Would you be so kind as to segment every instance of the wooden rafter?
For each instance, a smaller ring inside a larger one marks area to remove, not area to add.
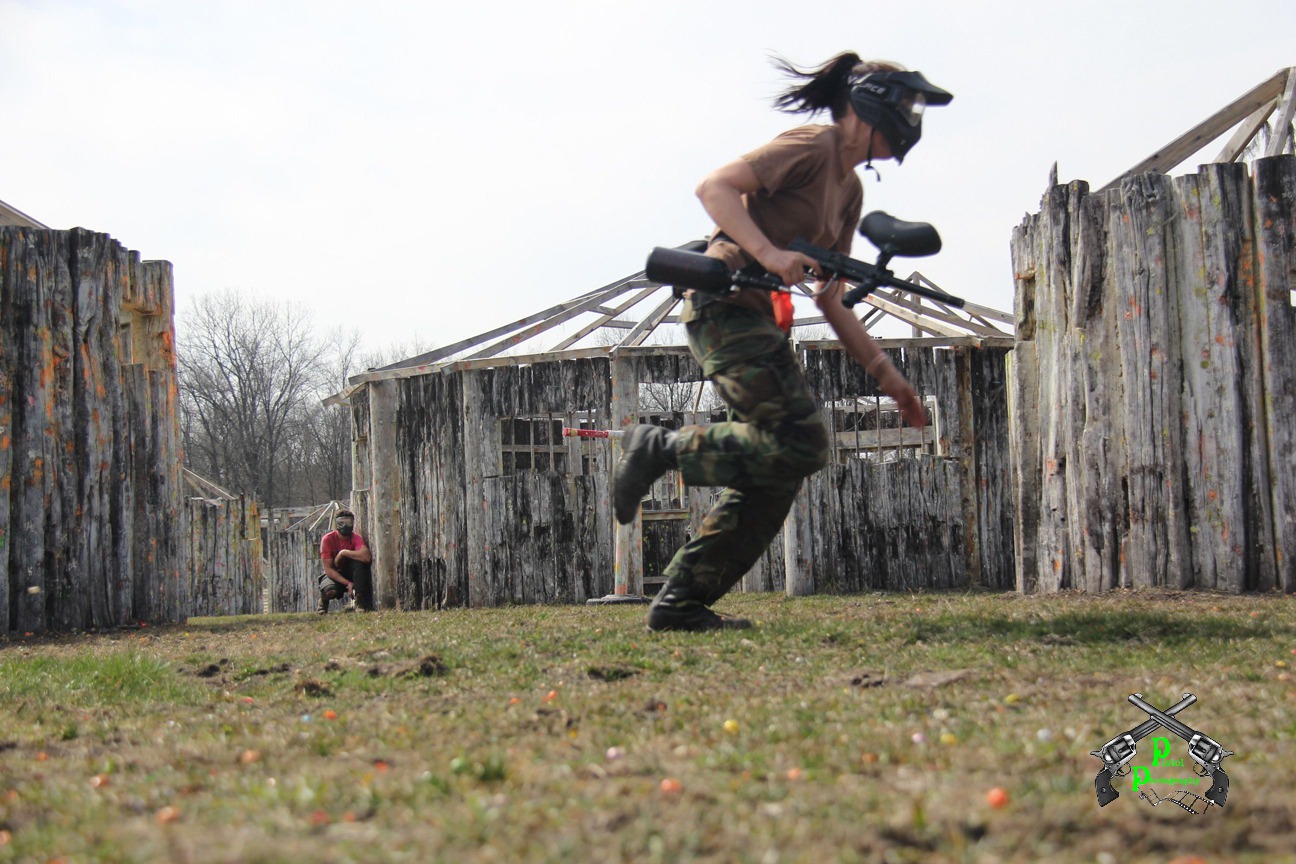
[[[347,387],[323,400],[326,405],[346,405],[352,396],[368,382],[402,379],[436,372],[528,364],[550,360],[586,358],[642,350],[673,351],[671,345],[645,349],[645,343],[661,325],[679,324],[679,315],[673,314],[680,302],[667,286],[649,282],[642,271],[482,334],[349,378]],[[909,299],[901,292],[883,291],[860,304],[861,323],[867,328],[889,315],[944,344],[961,344],[969,337],[974,345],[986,340],[1013,338],[995,327],[996,323],[1012,328],[1013,316],[969,302],[962,311]],[[581,324],[573,334],[566,335],[547,351],[505,354],[529,340],[570,321]],[[580,341],[602,327],[622,331],[618,342],[613,346],[574,348]],[[798,317],[793,323],[796,328],[825,323],[823,316]],[[939,287],[916,271],[908,277],[909,281]],[[626,313],[642,304],[652,304],[642,317]],[[807,296],[813,292],[804,283],[794,288]]]
[[[621,294],[645,284],[641,279],[629,279],[604,293],[583,302],[564,304],[566,308],[531,326],[499,341],[476,353],[469,355],[466,359],[479,359],[493,356],[507,349],[515,346],[541,333],[551,329]]]
[[[1220,154],[1216,161],[1234,161],[1243,153],[1270,114],[1277,110],[1276,134],[1270,142],[1266,155],[1279,155],[1285,145],[1296,102],[1296,67],[1283,69],[1152,154],[1148,157],[1101,188],[1099,193],[1118,188],[1125,178],[1147,173],[1166,173],[1238,124],[1242,124]]]
[[[587,325],[571,336],[554,346],[552,350],[557,351],[565,350],[600,327],[608,326],[620,328],[633,329],[634,323],[624,324],[615,320],[616,316],[623,313],[657,291],[659,286],[649,285],[620,305],[611,309],[601,307],[593,311],[601,313],[599,318]]]
[[[49,227],[0,200],[0,225],[8,225],[39,229],[46,229]]]
[[[1277,103],[1271,100],[1260,107],[1237,127],[1234,134],[1213,161],[1222,163],[1235,161],[1239,158],[1275,109]]]
[[[414,369],[416,374],[432,371],[436,363],[454,355],[482,344],[489,340],[541,322],[547,321],[576,307],[583,307],[592,301],[599,304],[624,292],[645,284],[642,280],[627,279],[609,285],[566,302],[548,308],[542,311],[478,335],[432,351],[348,378],[348,384],[358,384],[371,380],[382,380],[385,376],[378,373],[401,369]]]
[[[930,301],[924,302],[924,298],[911,296],[900,290],[891,290],[882,294],[883,297],[904,306],[917,316],[926,316],[972,333],[989,336],[1009,335],[987,323],[970,318],[961,318],[949,307]]]
[[[190,469],[182,467],[182,477],[196,491],[203,493],[200,497],[224,500],[232,500],[237,497],[208,479],[203,477]]]
[[[680,301],[673,292],[660,304],[642,321],[624,337],[617,347],[642,345],[655,329],[668,314]]]
[[[1270,139],[1265,156],[1270,157],[1281,154],[1289,133],[1289,129],[1296,106],[1296,69],[1288,69],[1288,77],[1282,98],[1277,113],[1277,118],[1274,124],[1274,134]]]
[[[961,331],[957,328],[935,319],[928,314],[918,314],[900,303],[874,292],[866,297],[861,301],[875,307],[923,331],[937,335],[955,337],[966,335],[966,330]]]

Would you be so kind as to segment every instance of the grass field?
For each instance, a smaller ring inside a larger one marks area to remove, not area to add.
[[[192,620],[186,625],[0,641],[0,862],[270,861],[1055,862],[1276,862],[1296,860],[1296,657],[1296,605],[1291,598],[1121,592],[1103,597],[940,594],[833,597],[731,596],[719,608],[757,619],[755,630],[714,634],[648,634],[641,607],[537,607],[435,612],[269,616]],[[1146,718],[1125,697],[1135,691],[1165,709],[1187,690],[1200,698],[1179,717],[1237,752],[1224,763],[1233,783],[1228,805],[1197,815],[1140,801],[1125,779],[1119,800],[1100,810],[1094,798],[1095,748]],[[991,807],[991,788],[1006,790],[1007,803]]]

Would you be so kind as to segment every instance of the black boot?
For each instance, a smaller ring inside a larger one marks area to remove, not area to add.
[[[643,497],[650,489],[653,483],[669,469],[678,467],[674,446],[679,433],[661,427],[649,425],[636,425],[624,436],[622,447],[623,454],[613,472],[613,500],[616,519],[620,524],[628,524],[633,521]]]
[[[328,609],[329,599],[327,595],[322,592],[317,609],[318,614],[323,615],[328,613]]]
[[[690,591],[688,587],[667,582],[651,604],[647,620],[648,629],[652,631],[705,631],[725,629],[746,629],[752,627],[749,620],[721,615],[699,601],[689,597]]]

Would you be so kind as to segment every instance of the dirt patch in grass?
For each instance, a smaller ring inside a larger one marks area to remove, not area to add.
[[[1296,714],[1296,614],[1290,598],[1123,592],[1101,597],[940,594],[833,597],[732,596],[722,607],[758,622],[752,632],[645,634],[641,608],[537,607],[342,616],[257,616],[0,643],[0,861],[562,861],[1161,862],[1192,854],[1212,863],[1289,861],[1296,844]],[[1134,691],[1163,708],[1190,691],[1200,698],[1180,718],[1237,752],[1225,762],[1233,783],[1227,807],[1197,815],[1140,801],[1125,778],[1119,799],[1101,809],[1094,799],[1095,748],[1144,719],[1124,698]]]

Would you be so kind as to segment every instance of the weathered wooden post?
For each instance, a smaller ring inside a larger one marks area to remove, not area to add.
[[[488,420],[484,407],[484,397],[481,391],[487,371],[465,371],[463,375],[462,406],[463,427],[465,431],[463,452],[465,489],[465,524],[468,594],[467,600],[470,607],[494,605],[495,589],[490,558],[492,551],[488,542],[487,520],[491,518],[484,480],[488,464],[494,462],[494,451],[490,442],[493,436],[488,433]]]
[[[629,525],[617,524],[614,529],[614,593],[604,598],[590,598],[586,603],[641,603],[646,601],[643,595],[642,511]],[[613,353],[610,362],[611,386],[611,428],[622,431],[639,422],[638,389],[639,385],[637,364],[633,358],[623,353]],[[607,500],[600,502],[600,506],[612,510],[610,482],[607,487]],[[619,453],[613,456],[612,464],[619,458]]]
[[[399,557],[399,521],[400,481],[396,427],[399,382],[390,380],[370,382],[370,436],[372,459],[370,466],[371,496],[370,512],[372,537],[369,538],[373,556],[372,572],[375,604],[379,608],[398,608],[396,582],[400,577],[396,568]]]
[[[1296,592],[1296,309],[1292,305],[1293,276],[1296,272],[1296,157],[1282,156],[1255,160],[1255,224],[1261,227],[1256,242],[1255,294],[1258,318],[1261,322],[1259,368],[1263,383],[1263,423],[1268,471],[1270,508],[1273,520],[1272,548],[1275,565],[1275,582],[1262,582],[1256,587]]]
[[[813,565],[814,548],[808,487],[806,483],[802,483],[782,528],[783,550],[785,573],[785,591],[788,597],[812,595],[815,590],[815,577]],[[795,347],[799,364],[804,368],[805,352],[799,345]]]

